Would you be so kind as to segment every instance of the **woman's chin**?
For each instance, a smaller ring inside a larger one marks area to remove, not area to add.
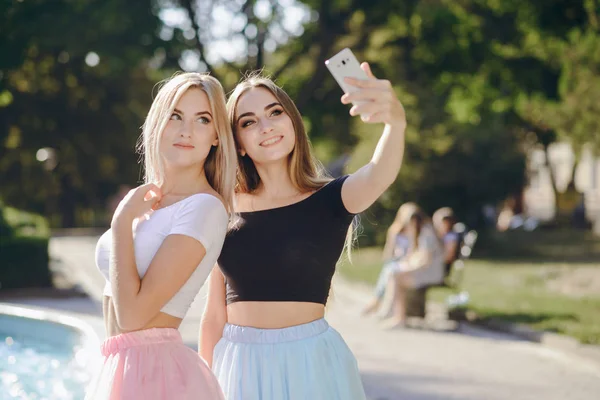
[[[266,157],[259,160],[255,160],[256,165],[257,164],[264,165],[274,165],[285,164],[290,155],[285,155],[285,154],[278,157]]]
[[[291,154],[292,150],[282,149],[273,149],[273,151],[265,151],[256,158],[252,158],[255,163],[267,165],[268,164],[277,164],[282,163],[287,161]]]

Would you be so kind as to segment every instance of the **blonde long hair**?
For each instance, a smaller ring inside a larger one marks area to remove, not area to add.
[[[413,217],[418,217],[418,227],[414,237],[411,238],[411,250],[415,250],[419,247],[419,243],[418,243],[421,232],[425,229],[431,228],[432,233],[435,237],[437,247],[441,246],[441,241],[435,232],[431,219],[415,202],[408,202],[401,205],[398,210],[394,220],[388,229],[386,241],[383,252],[383,260],[386,261],[392,257],[396,243],[396,237],[404,231]]]
[[[420,210],[417,204],[412,202],[407,202],[400,206],[392,223],[389,227],[387,232],[386,241],[383,252],[383,260],[386,261],[391,258],[393,254],[397,236],[404,230],[409,222],[412,215]]]
[[[205,92],[208,98],[218,139],[218,146],[212,146],[203,166],[208,181],[212,188],[224,199],[227,210],[233,213],[233,201],[237,167],[234,141],[227,115],[225,93],[219,81],[207,74],[197,73],[180,73],[160,83],[160,88],[154,100],[144,123],[141,137],[138,143],[138,149],[144,156],[145,182],[161,185],[164,181],[165,175],[165,167],[160,152],[160,141],[165,127],[179,100],[186,91],[192,88],[197,88]]]
[[[236,87],[231,94],[227,102],[228,116],[234,136],[236,144],[239,145],[236,133],[237,126],[236,122],[237,118],[236,110],[238,102],[242,95],[255,88],[263,88],[269,91],[283,107],[284,111],[291,119],[295,134],[295,145],[288,159],[288,164],[291,180],[296,189],[302,192],[307,192],[319,189],[331,180],[321,163],[314,157],[309,139],[300,113],[296,106],[287,93],[267,76],[263,76],[260,72],[254,72],[247,75]],[[238,169],[236,190],[241,193],[252,193],[260,186],[260,177],[253,162],[250,157],[238,155]],[[354,229],[351,223],[346,239],[345,247],[348,251],[349,257],[354,238]]]

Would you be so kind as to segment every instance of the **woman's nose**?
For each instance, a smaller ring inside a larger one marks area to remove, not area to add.
[[[262,119],[260,122],[260,127],[261,133],[265,134],[270,132],[273,130],[273,126],[271,122],[265,119]]]
[[[181,125],[179,133],[180,137],[184,138],[188,138],[191,137],[193,129],[192,125],[191,123],[187,123],[184,121]]]

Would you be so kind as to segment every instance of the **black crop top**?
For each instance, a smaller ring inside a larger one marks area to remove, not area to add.
[[[287,206],[272,209],[240,213],[241,220],[238,228],[230,231],[227,235],[218,262],[225,277],[227,293],[227,304],[240,301],[290,301],[326,303],[336,264],[342,252],[347,232],[354,216],[346,210],[341,197],[341,187],[347,176],[343,176],[328,183],[305,199]]]

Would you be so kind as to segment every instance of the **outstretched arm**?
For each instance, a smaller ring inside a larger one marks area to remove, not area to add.
[[[395,181],[402,163],[405,143],[406,118],[404,108],[396,96],[390,82],[386,80],[381,80],[374,77],[367,63],[362,63],[361,68],[370,76],[368,80],[346,78],[347,82],[359,88],[359,91],[342,95],[342,102],[346,104],[354,102],[361,102],[351,107],[350,114],[354,116],[361,115],[361,119],[367,123],[385,123],[384,129],[370,162],[348,177],[342,188],[342,198],[347,210],[353,213],[358,213],[363,211],[375,202],[380,195]]]

